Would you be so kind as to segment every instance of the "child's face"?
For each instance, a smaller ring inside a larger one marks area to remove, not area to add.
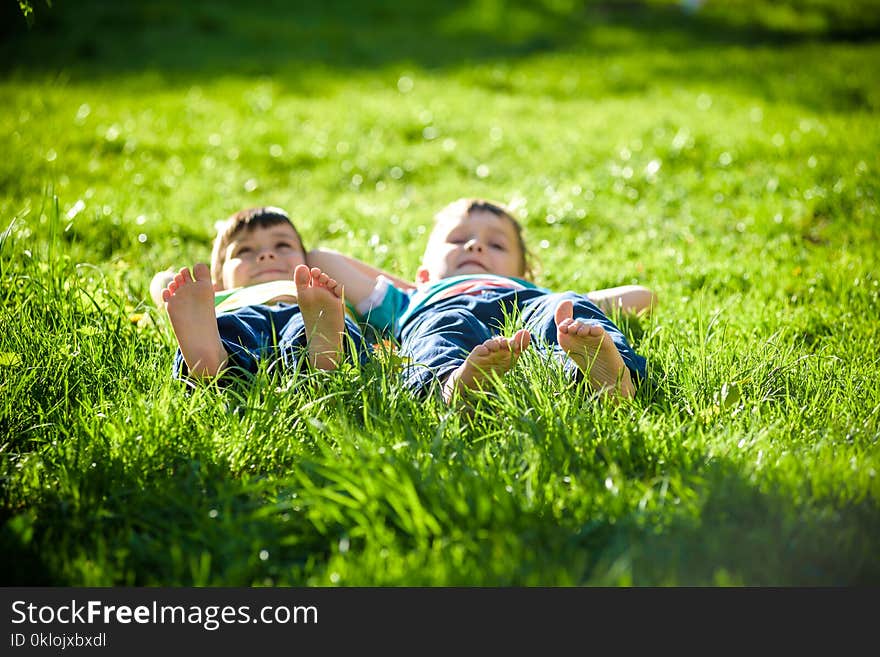
[[[523,276],[522,263],[523,257],[516,232],[509,219],[484,210],[474,210],[464,217],[443,220],[434,227],[416,279],[421,283],[463,274],[492,274],[517,277]]]
[[[305,264],[305,256],[301,242],[295,230],[289,224],[282,223],[262,228],[258,226],[241,231],[227,246],[222,271],[222,279],[223,289],[227,289],[279,280],[293,279],[294,269],[301,264]]]

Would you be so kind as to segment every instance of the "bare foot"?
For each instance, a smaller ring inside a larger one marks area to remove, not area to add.
[[[489,385],[494,375],[503,375],[513,366],[519,356],[529,345],[531,336],[527,330],[521,328],[512,338],[500,337],[491,338],[473,349],[462,364],[448,376],[443,387],[443,398],[448,404],[455,394],[471,390],[483,389]]]
[[[310,365],[323,370],[336,370],[340,361],[342,352],[344,327],[344,311],[342,299],[342,286],[318,268],[309,268],[305,265],[298,265],[294,272],[298,301],[305,325]]]
[[[184,360],[192,376],[209,378],[217,375],[227,362],[228,355],[221,341],[214,309],[214,291],[209,268],[206,264],[198,263],[193,268],[192,276],[188,268],[181,269],[161,292],[161,298],[168,314]]]
[[[573,318],[573,305],[569,299],[560,303],[555,312],[558,343],[586,377],[594,390],[607,393],[613,398],[631,398],[635,392],[629,371],[614,343],[600,325],[587,323]]]

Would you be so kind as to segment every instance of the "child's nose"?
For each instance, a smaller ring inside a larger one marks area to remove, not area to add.
[[[258,255],[258,260],[262,260],[271,258],[274,259],[275,255],[273,250],[269,249],[265,249],[260,251]]]
[[[484,249],[479,241],[475,237],[465,243],[465,250],[470,251],[476,251],[480,252]]]

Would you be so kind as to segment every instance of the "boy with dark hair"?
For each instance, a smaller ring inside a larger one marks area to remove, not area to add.
[[[280,360],[286,366],[295,365],[304,353],[312,367],[324,370],[335,370],[343,358],[354,354],[362,363],[366,356],[366,345],[355,323],[345,317],[341,285],[317,268],[308,268],[301,238],[287,214],[278,207],[257,207],[237,212],[219,225],[213,245],[211,267],[203,263],[182,270],[164,280],[157,275],[151,288],[156,290],[161,281],[166,284],[154,296],[166,308],[179,347],[174,366],[175,377],[213,378],[229,368],[255,373],[262,359]],[[218,292],[246,292],[251,302],[234,307],[226,301],[227,311],[214,307]]]

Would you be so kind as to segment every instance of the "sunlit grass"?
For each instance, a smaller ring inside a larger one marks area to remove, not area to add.
[[[564,3],[468,2],[407,7],[339,2],[322,7],[207,5],[86,3],[37,12],[34,30],[11,34],[0,85],[0,379],[0,457],[3,582],[32,584],[359,585],[823,585],[879,582],[880,272],[878,268],[878,46],[867,25],[855,33],[845,11],[811,3],[826,24],[772,12],[684,14],[677,7],[579,10]],[[545,285],[582,291],[634,282],[657,290],[661,304],[652,317],[621,322],[652,371],[632,405],[601,406],[529,352],[500,388],[467,415],[406,394],[385,359],[343,372],[295,379],[267,370],[250,386],[190,389],[170,379],[174,338],[146,294],[154,271],[207,259],[214,222],[242,207],[268,203],[289,209],[308,244],[337,248],[408,277],[416,270],[434,211],[461,195],[483,195],[515,205]],[[107,37],[97,42],[85,25],[104,25]],[[181,48],[158,49],[171,32]]]

